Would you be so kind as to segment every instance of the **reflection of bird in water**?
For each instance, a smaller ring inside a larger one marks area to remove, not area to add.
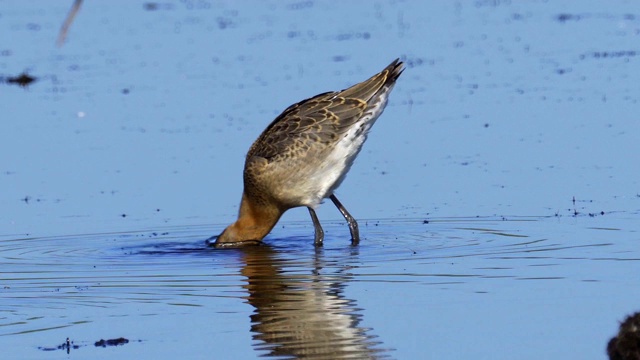
[[[366,139],[369,130],[386,106],[389,93],[403,70],[403,64],[397,59],[379,73],[367,80],[342,91],[323,93],[290,106],[269,125],[249,149],[244,168],[244,188],[237,221],[225,229],[217,238],[215,247],[232,247],[259,242],[269,233],[284,212],[293,207],[307,206],[314,225],[316,246],[322,244],[324,234],[314,209],[326,198],[330,198],[348,222],[353,243],[358,244],[359,236],[357,223],[335,196],[334,191],[344,179]]]
[[[379,348],[380,342],[375,340],[375,336],[368,334],[370,330],[359,325],[362,315],[357,312],[355,301],[344,298],[343,293],[346,282],[351,278],[347,275],[331,272],[329,267],[317,255],[315,264],[308,264],[316,270],[308,274],[291,272],[292,265],[289,261],[279,258],[278,253],[268,247],[253,247],[244,249],[244,266],[242,273],[247,279],[248,303],[256,309],[251,317],[253,338],[260,341],[256,346],[256,350],[267,351],[269,356],[322,359],[364,359],[386,358],[386,353]],[[326,275],[319,274],[321,269]]]
[[[619,333],[608,342],[607,351],[610,360],[640,360],[640,312],[635,313],[635,314],[628,316],[620,326]]]

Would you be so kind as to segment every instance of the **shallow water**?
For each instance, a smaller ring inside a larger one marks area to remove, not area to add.
[[[203,241],[212,228],[176,227],[150,231],[3,240],[0,249],[4,266],[1,305],[0,341],[9,341],[19,358],[59,358],[63,350],[43,352],[41,347],[54,347],[68,337],[81,347],[71,350],[73,356],[100,358],[149,356],[199,358],[225,350],[241,358],[269,355],[283,358],[313,354],[323,358],[370,357],[408,358],[418,354],[435,358],[502,358],[502,354],[520,354],[525,358],[602,357],[605,340],[615,332],[618,308],[633,307],[640,291],[636,285],[640,256],[634,239],[638,235],[635,219],[551,218],[526,217],[513,219],[463,218],[380,220],[363,222],[361,247],[350,247],[345,223],[328,223],[326,247],[317,250],[312,244],[311,224],[289,223],[267,239],[267,246],[223,251],[203,247]],[[123,336],[132,342],[112,350],[93,347],[93,341]],[[535,356],[522,349],[535,349]]]
[[[72,3],[23,1],[0,5],[0,274],[0,345],[16,359],[69,358],[235,358],[316,356],[320,358],[560,358],[605,359],[604,346],[626,314],[640,310],[639,181],[636,153],[640,152],[638,110],[640,18],[633,2],[460,1],[456,2],[384,1],[370,3],[305,1],[275,2],[84,2],[62,47],[55,47],[58,30]],[[318,93],[349,86],[379,71],[397,56],[408,65],[338,196],[359,222],[363,239],[359,247],[350,247],[348,227],[330,202],[317,211],[328,238],[323,249],[312,247],[313,230],[305,209],[288,211],[261,248],[217,251],[204,247],[204,240],[234,220],[241,191],[241,171],[246,150],[263,128],[289,104]],[[122,346],[94,347],[95,340],[129,338]],[[22,89],[12,80],[24,72],[37,79]],[[68,337],[78,348],[57,349]]]

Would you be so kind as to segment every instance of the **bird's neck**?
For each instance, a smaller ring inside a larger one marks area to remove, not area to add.
[[[228,227],[222,235],[228,238],[223,240],[235,242],[257,240],[262,240],[272,229],[282,215],[283,211],[275,205],[254,200],[248,196],[243,192],[242,200],[240,206],[239,215],[237,221]]]

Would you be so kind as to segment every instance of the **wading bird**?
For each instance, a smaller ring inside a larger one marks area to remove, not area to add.
[[[218,248],[233,247],[259,243],[272,229],[285,211],[292,208],[303,206],[307,207],[314,225],[316,246],[322,246],[324,233],[314,209],[326,198],[330,199],[346,219],[350,229],[352,244],[356,245],[359,241],[358,224],[333,193],[342,182],[362,147],[371,127],[384,110],[390,93],[403,70],[403,63],[397,58],[382,71],[365,81],[341,91],[323,93],[290,106],[267,127],[250,148],[246,156],[243,179],[244,187],[237,221],[226,228],[219,236],[210,238],[208,242]]]

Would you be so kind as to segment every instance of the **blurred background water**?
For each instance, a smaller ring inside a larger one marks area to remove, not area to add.
[[[408,358],[605,358],[604,345],[625,315],[640,308],[638,225],[640,202],[638,161],[640,122],[638,118],[640,14],[633,1],[458,1],[444,2],[394,1],[354,2],[294,1],[106,1],[84,1],[61,48],[55,46],[57,34],[73,2],[0,1],[0,274],[0,343],[10,345],[17,358],[67,357],[60,351],[44,352],[37,347],[59,345],[66,337],[87,342],[73,356],[114,358],[169,357],[202,358],[224,351],[235,358],[303,356],[299,351],[313,349],[322,357],[323,344],[302,339],[326,339],[344,356]],[[325,250],[312,249],[313,229],[304,208],[288,212],[260,250],[216,252],[205,249],[201,241],[235,220],[242,189],[242,168],[246,150],[267,124],[289,105],[317,93],[344,88],[371,76],[399,56],[408,66],[338,195],[361,224],[364,241],[358,250],[348,246],[348,229],[331,203],[318,211],[327,235]],[[123,336],[136,341],[117,348],[90,350],[95,339]],[[294,323],[301,319],[317,325],[307,329],[270,327],[263,324]],[[37,80],[23,89],[9,81],[25,72]]]

